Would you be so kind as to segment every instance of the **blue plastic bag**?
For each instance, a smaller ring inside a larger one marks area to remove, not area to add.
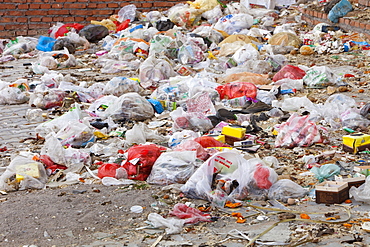
[[[44,36],[40,36],[37,44],[36,49],[41,51],[48,52],[53,50],[54,43],[56,42],[56,39],[49,37]]]
[[[334,164],[324,164],[326,165],[322,165],[319,169],[319,167],[313,167],[311,170],[311,172],[315,174],[315,177],[320,181],[318,182],[322,182],[327,178],[329,178],[340,173],[340,167]]]
[[[351,4],[348,0],[342,0],[334,6],[330,11],[328,15],[329,20],[334,23],[338,23],[339,19],[340,18],[344,16],[349,12],[353,10],[353,8]]]

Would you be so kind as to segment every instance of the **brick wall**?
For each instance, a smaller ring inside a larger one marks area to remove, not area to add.
[[[46,35],[49,28],[58,22],[69,23],[78,22],[76,23],[86,24],[93,20],[99,21],[112,15],[117,14],[121,7],[130,4],[135,4],[141,12],[166,9],[178,3],[185,2],[176,0],[160,1],[133,1],[123,0],[119,1],[109,0],[0,0],[0,38],[11,38],[17,36],[29,36]]]

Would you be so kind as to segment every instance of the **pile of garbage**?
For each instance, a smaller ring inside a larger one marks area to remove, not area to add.
[[[247,200],[274,200],[293,204],[310,200],[319,203],[343,203],[352,197],[355,202],[370,203],[369,166],[360,167],[356,163],[369,163],[361,155],[369,152],[369,103],[357,101],[346,93],[364,85],[361,71],[344,73],[329,65],[304,65],[290,62],[296,57],[309,59],[314,56],[337,54],[339,60],[340,55],[356,52],[368,57],[368,42],[358,33],[346,33],[330,24],[322,23],[309,30],[301,20],[297,7],[264,8],[248,1],[235,2],[224,5],[215,0],[209,1],[197,0],[176,5],[165,12],[153,11],[141,14],[134,5],[125,6],[108,19],[93,21],[88,25],[58,23],[51,28],[48,36],[16,38],[2,41],[0,62],[4,64],[15,59],[36,58],[32,66],[33,78],[14,81],[0,81],[0,104],[30,104],[26,116],[30,123],[40,123],[36,129],[38,143],[43,143],[40,149],[31,148],[16,154],[0,177],[0,191],[10,191],[56,187],[67,184],[100,182],[108,186],[120,186],[142,181],[155,185],[181,184],[180,191],[185,198],[206,200],[215,208],[238,207]],[[171,215],[182,219],[164,218],[158,214],[150,214],[148,219],[156,227],[164,226],[168,234],[180,232],[183,225],[212,220],[210,215],[184,204],[176,204]],[[82,81],[70,74],[64,74],[69,68],[84,71],[97,71],[110,77],[106,82]],[[291,179],[288,160],[297,157],[295,169],[300,171],[301,180]],[[343,187],[347,194],[332,201],[322,193],[341,193]],[[315,101],[314,92],[324,92],[327,99]],[[279,150],[295,153],[285,157]],[[312,147],[320,148],[320,153],[310,151]],[[339,134],[343,139],[339,141],[332,136]],[[58,109],[61,116],[51,116]],[[353,186],[348,182],[356,181],[359,186]]]

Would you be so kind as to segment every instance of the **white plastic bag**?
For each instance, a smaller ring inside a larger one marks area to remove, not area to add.
[[[185,112],[182,107],[180,107],[176,109],[177,110],[171,112],[170,115],[171,117],[174,122],[173,127],[174,131],[186,129],[188,129],[196,131],[200,131],[204,132],[210,130],[213,126],[210,120],[203,113],[197,112]]]
[[[169,234],[176,234],[181,232],[183,227],[185,223],[185,220],[183,219],[171,218],[164,218],[160,215],[156,213],[150,213],[148,216],[148,223],[152,225],[155,228],[165,228],[166,233]]]
[[[365,183],[360,186],[357,188],[354,186],[351,187],[349,193],[353,196],[356,201],[364,202],[368,204],[370,204],[370,177],[369,175],[366,179]]]
[[[299,199],[304,197],[308,192],[309,191],[296,183],[288,179],[282,179],[280,180],[279,180],[270,187],[268,195],[268,198],[271,199],[281,200],[282,202],[286,202],[290,198],[295,198]]]
[[[175,76],[175,73],[170,63],[167,61],[163,59],[158,59],[153,56],[149,56],[140,66],[139,71],[139,76],[140,82],[142,87],[147,88],[148,88],[152,86],[157,86],[158,83],[162,80],[170,78],[170,77]]]
[[[196,152],[194,151],[175,151],[164,153],[156,160],[152,168],[152,170],[148,178],[147,177],[147,182],[151,184],[166,185],[177,183],[185,183],[188,179],[193,173],[195,168]]]
[[[1,90],[0,91],[0,105],[11,104],[21,104],[27,102],[28,98],[19,88],[15,87],[7,87]]]
[[[250,28],[253,24],[253,18],[251,15],[245,14],[234,14],[232,15],[227,15],[223,17],[221,17],[215,25],[214,28],[220,30],[224,31],[230,35],[232,34],[241,32],[244,29]]]
[[[143,88],[141,87],[137,81],[124,77],[114,77],[108,82],[107,83],[104,88],[103,93],[107,95],[121,96],[122,94],[132,92],[136,92],[140,94],[143,92]]]

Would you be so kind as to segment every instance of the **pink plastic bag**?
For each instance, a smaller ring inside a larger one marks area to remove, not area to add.
[[[204,161],[209,157],[209,155],[205,149],[201,146],[201,144],[193,140],[187,140],[183,142],[175,147],[174,151],[196,151],[196,157]]]
[[[290,116],[290,117],[286,122],[280,125],[274,126],[278,130],[278,134],[275,141],[275,147],[283,147],[292,148],[297,146],[302,147],[309,146],[315,143],[321,143],[325,140],[321,133],[327,133],[326,129],[320,126],[318,126],[313,122],[308,119],[309,115],[305,116],[299,116],[296,112]]]
[[[252,99],[255,99],[257,95],[257,87],[253,83],[247,82],[233,82],[218,86],[216,89],[217,90],[219,94],[221,99],[231,99],[245,96]]]
[[[290,65],[286,65],[278,72],[274,75],[273,80],[275,82],[285,78],[287,78],[295,80],[301,79],[305,76],[306,72],[298,67],[296,66]]]
[[[199,210],[195,208],[188,207],[187,205],[180,203],[179,203],[174,206],[174,209],[169,214],[177,217],[181,219],[185,219],[185,224],[195,224],[202,221],[203,222],[210,222],[210,215],[208,214],[204,214]]]

